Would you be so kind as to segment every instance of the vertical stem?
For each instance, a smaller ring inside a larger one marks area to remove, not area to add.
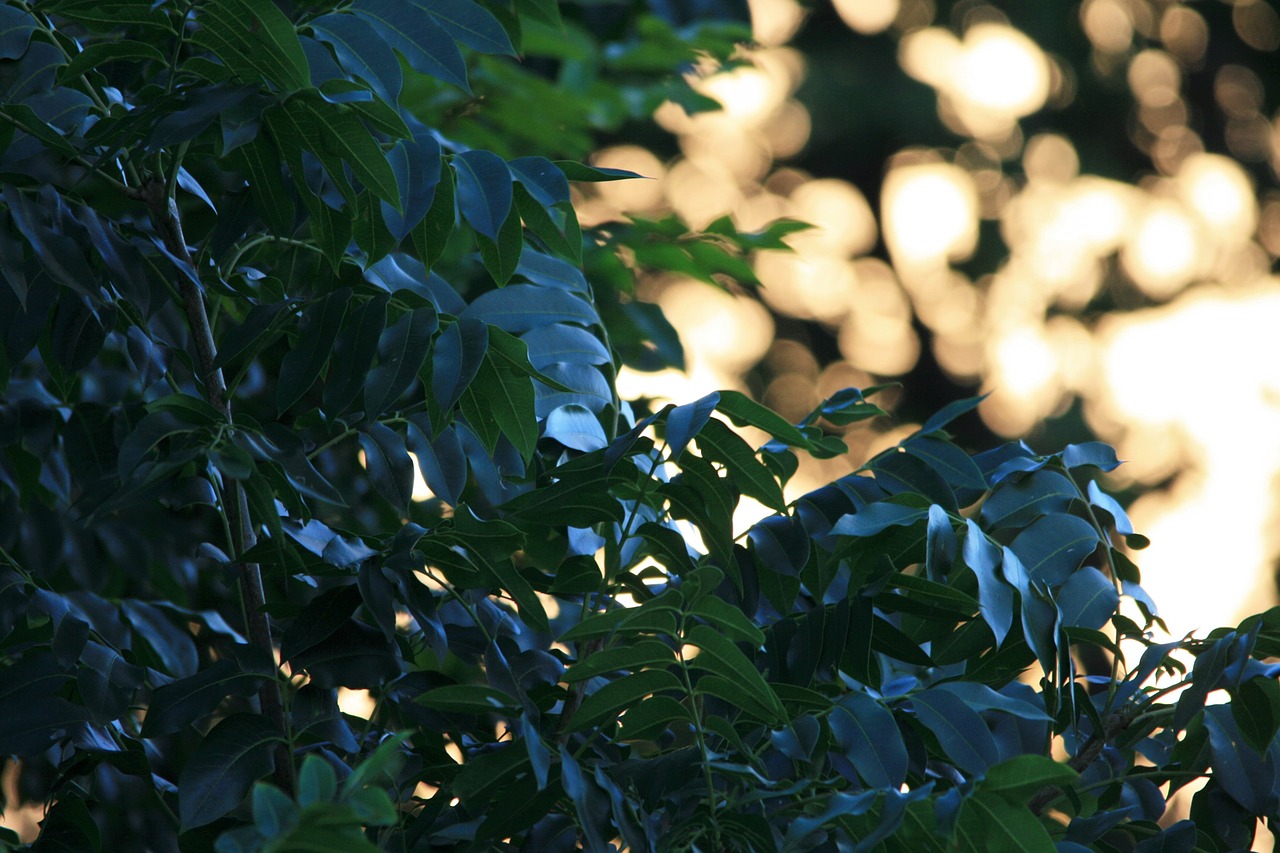
[[[216,348],[203,295],[193,277],[195,270],[183,232],[176,205],[163,180],[151,179],[142,185],[141,195],[169,253],[192,268],[190,276],[183,270],[176,277],[185,312],[191,331],[202,381],[208,401],[232,424],[232,412],[222,371],[215,366]],[[263,610],[265,598],[260,567],[257,563],[243,561],[242,555],[257,543],[245,489],[236,481],[228,480],[230,488],[224,506],[233,539],[233,558],[236,562],[239,591],[246,616],[246,631],[251,644],[262,649],[274,659],[274,645],[268,620]],[[272,680],[264,683],[258,694],[262,712],[282,733],[286,731],[284,711],[278,681]],[[293,792],[292,756],[287,744],[279,744],[276,749],[275,781],[284,791]]]

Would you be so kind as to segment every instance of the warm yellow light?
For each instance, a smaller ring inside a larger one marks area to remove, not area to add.
[[[630,180],[599,183],[593,186],[604,200],[620,211],[637,212],[650,210],[662,202],[665,170],[662,164],[653,153],[639,146],[625,145],[602,150],[593,157],[593,164],[600,167],[624,169],[635,172],[649,180]]]
[[[1136,285],[1153,298],[1168,298],[1187,285],[1195,273],[1200,260],[1201,251],[1197,229],[1190,218],[1179,205],[1169,202],[1154,202],[1141,218],[1131,239],[1122,252],[1122,263]]]
[[[752,124],[762,121],[781,100],[780,86],[762,69],[748,64],[731,70],[717,73],[698,82],[697,87],[702,93],[718,101],[729,118],[741,123]]]
[[[933,266],[951,259],[967,257],[976,245],[978,217],[977,194],[971,178],[965,170],[951,164],[931,163],[894,168],[886,177],[882,191],[883,204],[882,219],[886,239],[896,264],[908,266]]]
[[[425,482],[421,473],[419,461],[417,455],[412,452],[408,452],[413,464],[413,482],[411,499],[416,502],[428,500],[434,496],[434,494]]]
[[[951,31],[938,27],[930,27],[909,33],[899,43],[899,63],[906,73],[916,79],[940,90],[948,86],[952,78],[954,64],[960,59],[961,43]]]
[[[1041,395],[1054,380],[1058,372],[1058,361],[1053,349],[1040,328],[1021,327],[1010,330],[998,338],[994,346],[994,357],[991,361],[995,371],[992,381],[1003,393],[1028,400]]]
[[[995,112],[1018,116],[1030,114],[1043,106],[1050,89],[1050,74],[1047,60],[1037,44],[1021,32],[1001,24],[981,24],[973,27],[966,33],[963,52],[955,85],[964,101],[977,107]]]
[[[855,186],[839,179],[819,179],[805,182],[791,194],[792,216],[815,225],[814,229],[799,233],[792,238],[792,245],[802,252],[816,251],[841,257],[847,257],[868,252],[876,243],[877,229],[874,215],[865,197]]]
[[[1124,3],[1119,0],[1086,0],[1081,9],[1081,21],[1085,32],[1097,50],[1112,54],[1121,53],[1129,48],[1133,37],[1134,27],[1132,18]]]
[[[1235,161],[1221,155],[1195,154],[1185,160],[1177,177],[1178,188],[1191,210],[1210,230],[1212,236],[1223,242],[1238,242],[1250,239],[1257,225],[1258,213],[1253,186],[1245,172]]]
[[[854,31],[867,35],[878,33],[888,28],[894,21],[900,9],[900,0],[834,0],[835,9],[844,22]]]

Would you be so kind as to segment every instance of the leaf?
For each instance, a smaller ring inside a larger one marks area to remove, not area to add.
[[[378,422],[370,423],[359,435],[359,442],[365,454],[367,474],[379,493],[403,516],[407,515],[413,489],[413,463],[406,449],[404,439],[393,430]]]
[[[1114,449],[1102,442],[1093,441],[1080,444],[1068,444],[1060,454],[1064,466],[1070,469],[1088,466],[1096,467],[1106,472],[1113,470],[1121,464],[1117,459]]]
[[[224,658],[193,675],[156,688],[148,706],[142,730],[143,737],[150,738],[179,731],[199,719],[212,713],[227,696],[249,696],[256,692],[260,683],[271,675],[271,667],[267,666],[251,671],[244,670],[235,660]]]
[[[413,700],[417,703],[443,712],[466,713],[508,713],[516,710],[521,706],[518,700],[498,689],[486,685],[457,684],[434,688],[423,693]]]
[[[1052,718],[1045,711],[1042,705],[997,692],[985,684],[968,681],[951,681],[934,686],[931,690],[935,692],[940,691],[949,693],[959,698],[969,707],[976,711],[998,710],[1026,720],[1052,722]]]
[[[294,619],[284,634],[281,644],[281,656],[287,662],[330,636],[349,619],[362,600],[357,585],[349,583],[324,592],[314,598]]]
[[[271,0],[220,0],[200,8],[199,26],[194,35],[194,42],[208,48],[239,76],[253,83],[264,77],[286,92],[302,90],[310,86],[309,68],[293,25]]]
[[[648,667],[667,668],[675,662],[675,652],[667,644],[657,640],[648,639],[635,641],[593,653],[584,657],[566,670],[563,677],[564,681],[571,684],[615,672],[636,672]]]
[[[1063,583],[1099,545],[1098,534],[1089,523],[1078,517],[1062,513],[1052,513],[1038,519],[1018,534],[1009,546],[1026,568],[1031,578],[1044,583],[1054,584]]]
[[[429,351],[432,337],[438,326],[436,311],[427,305],[406,313],[384,331],[379,340],[379,364],[369,371],[364,383],[365,415],[371,420],[376,419],[392,406],[416,379]]]
[[[1256,677],[1243,682],[1233,693],[1230,707],[1237,726],[1248,744],[1260,753],[1266,752],[1280,729],[1280,683],[1270,677]]]
[[[786,713],[777,697],[756,668],[737,647],[734,643],[716,630],[705,625],[696,625],[685,634],[685,641],[701,650],[687,665],[709,671],[740,687],[754,697],[756,704],[769,715],[765,720],[771,724],[780,724],[786,720]]]
[[[23,756],[38,755],[57,743],[68,739],[90,719],[88,710],[59,697],[49,696],[37,698],[10,696],[5,699],[0,720],[0,754]]]
[[[486,446],[492,453],[499,432],[510,440],[524,460],[530,459],[537,440],[537,429],[535,408],[535,394],[531,379],[495,362],[487,353],[474,379],[463,395],[461,406],[473,428],[478,429],[482,438],[489,437]]]
[[[987,853],[1055,853],[1055,846],[1044,826],[1025,806],[1011,804],[998,795],[980,792],[964,799],[954,834],[960,849],[989,851]]]
[[[604,167],[595,167],[569,160],[558,160],[553,163],[559,168],[569,181],[586,182],[602,182],[633,179],[641,179],[645,177],[637,173],[626,170]]]
[[[397,103],[402,85],[402,73],[399,63],[387,42],[363,17],[347,14],[329,14],[310,20],[309,25],[319,38],[333,48],[338,61],[347,72],[362,79],[384,100],[393,105]]]
[[[1056,594],[1057,603],[1061,611],[1061,621],[1063,626],[1079,626],[1092,629],[1101,628],[1118,609],[1120,597],[1113,582],[1093,567],[1086,566],[1070,575]]]
[[[745,495],[751,496],[772,509],[783,512],[787,504],[780,485],[771,472],[756,456],[749,444],[719,420],[710,418],[698,433],[697,440],[703,456],[724,465],[731,479]]]
[[[377,350],[378,344],[385,327],[387,315],[386,309],[390,299],[389,294],[378,294],[351,311],[340,334],[335,340],[330,368],[324,385],[322,401],[327,416],[331,419],[338,417],[350,408],[364,385]]]
[[[434,401],[442,412],[449,412],[473,380],[483,361],[489,344],[488,325],[472,318],[461,319],[447,327],[436,340],[432,353],[432,389]]]
[[[1064,512],[1073,500],[1078,497],[1078,492],[1073,482],[1059,472],[1048,469],[1040,469],[1018,479],[1006,479],[997,486],[982,506],[981,517],[993,530],[1003,527],[1025,527],[1039,517],[1047,514]]]
[[[570,404],[555,408],[547,417],[544,430],[544,435],[555,440],[566,447],[584,452],[589,452],[606,448],[608,441],[600,422],[591,411],[580,405]]]
[[[286,354],[281,362],[277,385],[277,411],[285,413],[309,390],[331,355],[335,340],[340,332],[352,293],[349,288],[343,287],[317,301],[310,303],[303,311],[298,328],[296,345]]]
[[[562,170],[554,163],[544,157],[528,156],[509,161],[508,166],[514,178],[519,181],[534,199],[541,205],[549,208],[557,204],[570,201],[569,185]]]
[[[610,682],[586,697],[568,724],[570,730],[580,730],[599,726],[616,717],[624,710],[648,695],[670,690],[683,690],[681,683],[671,672],[664,670],[644,670]]]
[[[343,105],[312,98],[295,98],[286,103],[286,109],[298,109],[310,114],[311,126],[319,133],[319,139],[307,140],[310,146],[320,145],[320,149],[312,148],[317,154],[324,153],[341,158],[351,169],[364,186],[397,210],[401,209],[401,198],[394,173],[379,143],[355,114]],[[341,188],[344,179],[326,164],[327,170]]]
[[[948,441],[931,436],[915,436],[902,443],[901,447],[908,453],[923,461],[942,477],[944,481],[954,488],[974,489],[985,492],[986,482],[982,472],[970,456],[958,447]]]
[[[987,768],[1000,760],[999,751],[986,723],[963,699],[949,691],[933,689],[912,695],[911,702],[921,723],[937,737],[943,751],[961,770],[976,775],[986,772]]]
[[[469,92],[465,62],[454,40],[434,18],[402,0],[357,0],[351,10],[373,25],[389,45],[401,53],[413,69],[457,86]]]
[[[348,619],[322,641],[295,655],[291,663],[296,671],[305,670],[314,685],[325,689],[340,686],[355,689],[380,688],[401,675],[400,658],[396,646],[388,644],[382,632]]]
[[[675,407],[667,413],[663,437],[671,457],[678,458],[693,438],[697,435],[710,419],[720,399],[719,392],[713,392],[696,401]]]
[[[940,431],[947,425],[960,416],[978,407],[988,395],[967,398],[950,402],[926,420],[917,434],[922,436],[926,436]]]
[[[738,682],[718,675],[704,675],[695,683],[695,693],[699,695],[711,695],[726,702],[732,710],[742,712],[751,718],[772,725],[778,725],[780,718],[777,711],[767,699],[772,698],[776,701],[776,696],[771,691],[763,696]]]
[[[456,154],[451,163],[457,176],[457,195],[459,207],[465,219],[483,236],[496,241],[512,207],[512,175],[505,161],[490,151],[474,150]],[[519,254],[517,249],[516,261],[512,263],[512,271]]]
[[[1015,805],[1020,805],[1047,785],[1062,787],[1069,785],[1078,777],[1077,773],[1065,764],[1042,755],[1024,754],[1015,757],[989,768],[981,785],[981,791],[998,793]]]
[[[552,364],[559,363],[598,365],[609,363],[610,359],[608,351],[597,337],[583,328],[562,323],[550,323],[530,329],[519,337],[527,346],[529,362],[536,369],[541,370]]]
[[[516,53],[505,30],[496,18],[481,6],[469,0],[408,0],[415,6],[430,14],[456,40],[478,52],[493,54],[503,54],[515,57]]]
[[[298,779],[298,802],[304,807],[316,803],[328,804],[332,800],[337,789],[337,781],[336,774],[331,765],[317,754],[313,752],[308,754],[302,761]]]
[[[930,511],[919,507],[887,502],[872,503],[857,512],[842,516],[831,529],[832,535],[865,537],[872,536],[894,526],[909,526],[927,518]]]
[[[599,319],[588,303],[568,292],[533,285],[515,284],[499,290],[493,290],[480,295],[462,312],[461,316],[481,320],[515,335],[519,335],[544,324],[574,322],[587,326],[599,325]]]
[[[899,787],[905,779],[908,767],[908,757],[901,733],[891,712],[881,703],[865,693],[852,691],[844,695],[828,714],[828,723],[839,747],[868,786],[875,788]]]
[[[737,425],[751,425],[763,430],[784,443],[793,446],[808,447],[811,441],[795,426],[771,410],[737,391],[720,391],[716,409],[730,418]]]
[[[523,246],[523,233],[519,213],[512,208],[494,240],[482,235],[477,235],[477,242],[483,264],[498,287],[504,287],[515,272],[520,263]]]
[[[270,748],[271,743],[284,740],[281,734],[263,715],[239,713],[225,718],[200,742],[194,753],[182,768],[178,783],[179,811],[182,831],[188,831],[221,818],[242,802],[248,794],[254,782],[271,773],[274,766]]]

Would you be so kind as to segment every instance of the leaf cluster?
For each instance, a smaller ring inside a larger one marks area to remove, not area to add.
[[[36,846],[89,850],[728,850],[1238,850],[1280,809],[1280,610],[1198,639],[1156,644],[1159,616],[1129,555],[1146,543],[1092,477],[1119,464],[1110,448],[1091,442],[1042,457],[1017,442],[973,456],[946,429],[980,400],[951,404],[859,471],[792,499],[800,453],[824,459],[847,452],[837,428],[885,415],[873,388],[843,390],[795,425],[736,391],[647,412],[618,398],[616,372],[681,364],[673,329],[630,288],[634,267],[672,270],[725,287],[753,286],[749,253],[783,248],[789,221],[749,235],[723,219],[692,235],[678,219],[622,222],[584,233],[571,206],[570,183],[632,177],[570,161],[599,132],[666,99],[705,108],[677,73],[713,56],[727,62],[743,29],[711,3],[561,6],[548,0],[279,3],[269,0],[12,0],[0,6],[0,673],[0,753],[21,763],[25,796],[50,804]],[[1203,777],[1188,822],[1161,827],[1167,797]],[[743,531],[735,519],[744,497],[769,511]]]

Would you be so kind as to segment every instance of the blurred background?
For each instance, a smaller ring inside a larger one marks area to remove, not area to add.
[[[669,102],[654,117],[672,136],[607,147],[594,162],[639,172],[655,179],[598,185],[579,201],[584,225],[628,212],[652,217],[674,212],[697,228],[727,213],[745,231],[786,215],[820,226],[787,238],[796,251],[758,253],[759,292],[730,293],[672,275],[645,278],[640,293],[663,306],[687,348],[688,373],[623,371],[622,394],[685,402],[720,387],[744,389],[795,420],[839,388],[896,380],[903,386],[876,398],[896,412],[897,424],[863,423],[848,429],[848,456],[803,467],[791,497],[851,471],[950,400],[989,392],[978,413],[956,424],[960,441],[974,451],[1016,438],[1045,453],[1093,437],[1112,443],[1127,462],[1107,480],[1153,545],[1135,557],[1173,635],[1225,625],[1276,603],[1280,453],[1280,285],[1271,272],[1280,250],[1280,112],[1276,89],[1280,17],[1268,2],[1133,0],[993,4],[982,0],[838,0],[801,5],[792,0],[750,0],[755,44],[743,65],[698,78],[697,87],[725,110],[691,116]]]

